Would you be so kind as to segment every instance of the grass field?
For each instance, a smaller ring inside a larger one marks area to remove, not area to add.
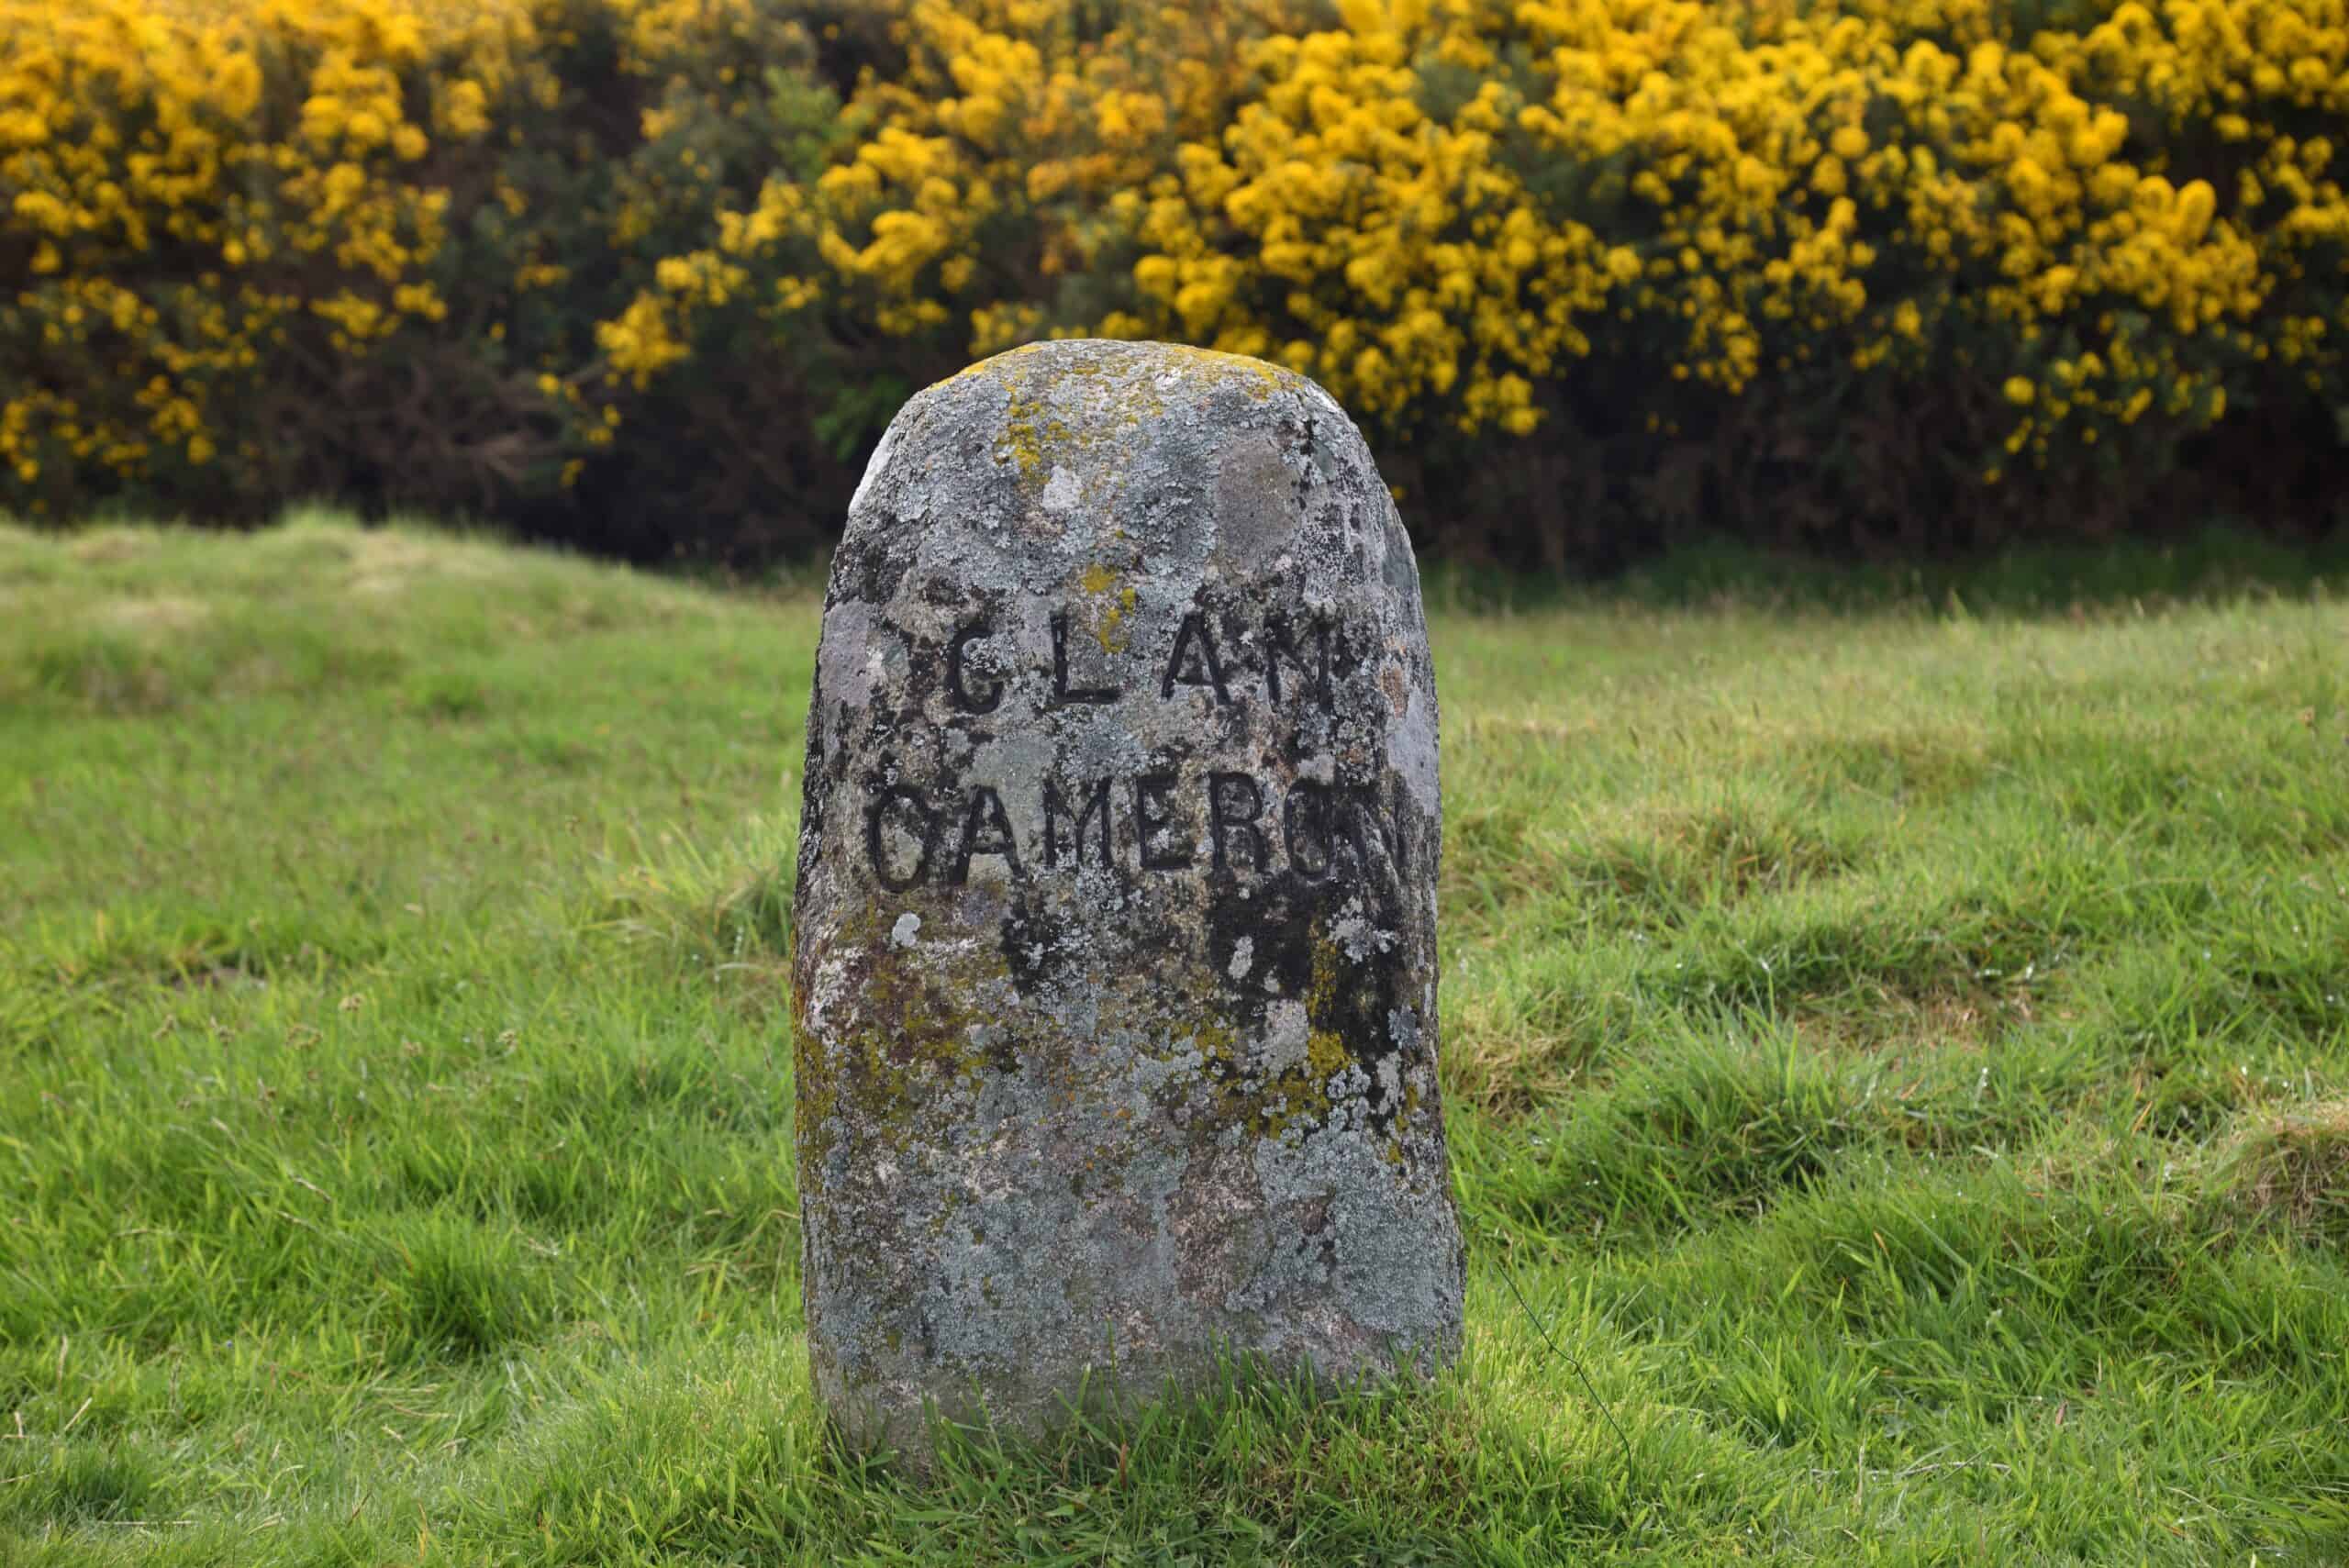
[[[783,969],[800,726],[818,610],[807,592],[726,593],[440,536],[306,519],[245,539],[124,528],[56,539],[0,529],[0,1562],[226,1563],[962,1562],[2320,1563],[2349,1553],[2349,599],[2310,592],[2021,617],[1932,599],[1862,615],[1581,603],[1434,620],[1446,752],[1444,1078],[1471,1274],[1469,1345],[1458,1371],[1416,1394],[1315,1402],[1278,1388],[1027,1453],[968,1442],[927,1492],[830,1445],[804,1385]]]

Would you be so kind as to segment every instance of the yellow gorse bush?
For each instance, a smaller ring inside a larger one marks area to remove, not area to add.
[[[52,369],[0,390],[0,460],[28,488],[49,457],[142,473],[169,460],[202,466],[217,455],[206,395],[225,373],[257,367],[283,339],[286,318],[305,314],[332,324],[331,347],[351,353],[397,331],[404,317],[436,321],[446,307],[417,271],[440,242],[451,193],[406,177],[437,137],[480,137],[489,129],[483,105],[527,63],[532,39],[528,11],[506,6],[272,1],[231,7],[95,0],[60,6],[9,0],[0,6],[0,253],[19,263],[6,319],[10,350]],[[137,421],[80,406],[62,366],[82,360],[137,389]],[[289,56],[302,61],[295,100],[265,103],[265,79]],[[307,288],[285,290],[278,259],[300,259]],[[439,88],[422,114],[406,86],[421,77]]]
[[[743,395],[822,435],[779,471],[731,484],[739,506],[852,458],[887,398],[959,361],[1042,335],[1163,336],[1279,361],[1315,376],[1388,437],[1439,453],[1522,436],[1638,457],[1700,443],[1820,456],[1876,386],[1946,417],[1899,435],[1952,449],[1976,488],[2040,470],[2109,475],[2119,448],[2258,417],[2315,429],[2343,416],[2349,225],[2336,145],[2349,112],[2349,0],[1267,0],[1106,6],[1075,0],[0,0],[0,504],[65,510],[128,486],[193,505],[290,470],[254,388],[341,389],[355,429],[406,373],[427,387],[400,406],[458,406],[497,428],[451,446],[492,478],[488,505],[553,491]]]
[[[1829,4],[1754,11],[1698,0],[1585,0],[1564,5],[1347,1],[1342,31],[1263,39],[1246,59],[1264,85],[1220,135],[1183,144],[1138,215],[1150,328],[1284,359],[1376,415],[1439,406],[1462,428],[1534,428],[1527,378],[1550,378],[1612,336],[1652,345],[1664,374],[1741,395],[1773,368],[1835,351],[1859,368],[1949,354],[2009,359],[2044,386],[2010,439],[2042,456],[2059,428],[2088,440],[2153,406],[2217,417],[2229,352],[2306,365],[2312,387],[2337,372],[2348,213],[2330,139],[2292,126],[2349,122],[2349,18],[2337,2],[2121,5],[2090,27],[2012,38],[2014,4]],[[2242,171],[2227,198],[2181,167],[2206,132]]]

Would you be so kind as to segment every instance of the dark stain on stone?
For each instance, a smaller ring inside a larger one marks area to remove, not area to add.
[[[1053,984],[1065,964],[1071,944],[1068,925],[1043,896],[1031,890],[1022,890],[999,925],[1000,950],[1012,982],[1023,999],[1039,995]]]

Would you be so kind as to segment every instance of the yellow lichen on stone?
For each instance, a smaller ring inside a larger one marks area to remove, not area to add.
[[[1138,596],[1135,589],[1130,585],[1121,589],[1116,600],[1105,610],[1103,621],[1098,634],[1104,650],[1109,652],[1122,652],[1128,645],[1130,637],[1122,628],[1124,620],[1136,606]]]
[[[1252,395],[1261,400],[1279,390],[1294,389],[1304,383],[1294,371],[1259,359],[1186,345],[1164,345],[1172,355],[1196,362],[1216,374],[1238,380]]]
[[[1007,412],[1005,430],[1007,450],[1023,474],[1033,474],[1041,467],[1042,450],[1035,420],[1041,406],[1034,400],[1021,398],[1016,391]]]
[[[1341,1037],[1335,1030],[1313,1029],[1308,1033],[1308,1065],[1317,1082],[1323,1084],[1351,1063],[1352,1058]]]
[[[1198,1024],[1194,1034],[1193,1042],[1205,1062],[1221,1063],[1228,1070],[1237,1070],[1238,1035],[1229,1024],[1210,1018]]]
[[[1092,452],[1107,440],[1121,440],[1167,410],[1167,391],[1157,375],[1136,373],[1124,376],[1105,398],[1051,398],[1052,385],[1072,376],[1091,379],[1113,376],[1125,344],[1106,344],[1100,356],[1072,359],[1043,355],[1044,344],[1028,344],[970,365],[951,381],[974,377],[1001,384],[1009,395],[1005,413],[1005,440],[1000,451],[1028,478],[1045,473],[1056,458]],[[1233,384],[1259,402],[1282,390],[1296,392],[1308,384],[1293,372],[1261,360],[1181,345],[1152,344],[1151,362],[1161,365],[1170,359],[1205,373],[1190,388],[1197,396],[1219,384]]]
[[[1124,622],[1138,602],[1137,591],[1130,584],[1119,588],[1120,576],[1115,570],[1097,562],[1088,566],[1079,577],[1077,585],[1089,600],[1095,601],[1094,634],[1104,652],[1114,654],[1126,651],[1130,634],[1124,629]]]
[[[1340,983],[1339,965],[1340,953],[1334,941],[1317,930],[1313,949],[1312,976],[1307,1003],[1308,1019],[1316,1022],[1328,1017]],[[1317,1085],[1326,1094],[1328,1082],[1352,1063],[1353,1058],[1342,1037],[1334,1029],[1308,1025],[1307,1061]]]

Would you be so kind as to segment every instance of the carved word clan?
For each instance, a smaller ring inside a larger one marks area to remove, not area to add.
[[[1269,617],[1255,641],[1260,652],[1238,660],[1220,647],[1206,613],[1193,609],[1181,619],[1163,662],[1153,672],[1156,695],[1171,701],[1181,688],[1207,692],[1217,705],[1227,705],[1257,690],[1271,702],[1304,699],[1328,710],[1332,701],[1333,649],[1343,641],[1328,621],[1315,617],[1298,626],[1286,617]],[[1007,695],[1006,679],[974,672],[987,660],[997,628],[984,619],[960,625],[947,643],[944,687],[958,712],[981,716],[997,711]],[[1071,652],[1070,611],[1060,607],[1049,615],[1052,652],[1049,688],[1040,695],[1039,710],[1119,702],[1130,689],[1108,671],[1073,673],[1084,655]]]

